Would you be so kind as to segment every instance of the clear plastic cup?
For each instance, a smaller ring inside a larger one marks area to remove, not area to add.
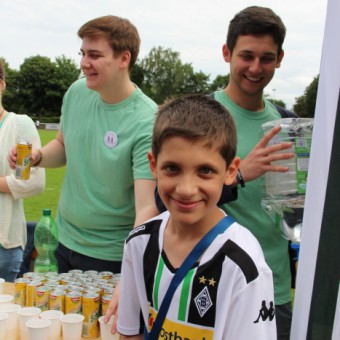
[[[17,339],[18,329],[18,322],[17,311],[22,308],[21,307],[20,305],[11,303],[6,303],[8,304],[1,304],[0,307],[0,312],[4,312],[8,314],[8,318],[6,320],[6,332],[5,339]]]
[[[8,318],[8,314],[5,312],[0,312],[0,340],[5,340],[6,326],[6,319]]]
[[[38,319],[31,319],[26,322],[26,325],[28,330],[29,340],[44,340],[48,339],[49,329],[51,325],[51,321],[46,319],[42,319],[36,318]]]
[[[49,335],[48,340],[58,340],[60,339],[61,329],[61,322],[60,317],[65,314],[61,311],[55,310],[48,310],[41,313],[40,316],[41,319],[46,319],[51,321],[51,325],[49,329]]]
[[[100,328],[101,340],[119,340],[119,335],[118,333],[114,334],[111,333],[111,328],[114,320],[114,316],[111,316],[111,317],[107,323],[104,323],[104,320],[105,316],[101,316],[99,319]]]
[[[26,327],[26,322],[29,320],[38,318],[40,313],[41,313],[41,309],[37,307],[23,307],[17,311],[17,313],[19,321],[20,330],[21,340],[27,340],[29,339],[27,325]]]
[[[79,340],[81,339],[84,316],[80,314],[71,313],[61,316],[60,318],[62,326],[63,338],[63,340]]]
[[[1,278],[0,279],[0,294],[4,293],[3,292],[3,288],[5,281],[5,279]]]
[[[15,298],[11,295],[5,294],[0,294],[0,305],[3,304],[12,303],[14,299]]]

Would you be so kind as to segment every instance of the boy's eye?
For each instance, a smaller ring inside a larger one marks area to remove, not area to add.
[[[207,167],[204,167],[200,169],[200,173],[204,175],[208,175],[212,173],[213,171],[212,169]]]
[[[169,173],[176,173],[178,170],[179,169],[175,166],[173,165],[169,165],[166,167],[166,171]]]

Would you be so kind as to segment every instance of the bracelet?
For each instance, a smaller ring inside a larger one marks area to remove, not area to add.
[[[37,149],[38,152],[40,156],[39,160],[35,163],[34,162],[33,166],[38,166],[41,162],[43,158],[43,155],[40,149]]]
[[[240,184],[243,189],[245,186],[245,182],[242,176],[240,169],[239,168],[237,174],[236,178],[239,185]]]

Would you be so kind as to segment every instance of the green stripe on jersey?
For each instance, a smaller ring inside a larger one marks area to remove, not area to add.
[[[158,300],[159,292],[159,288],[163,270],[164,268],[164,262],[162,256],[161,257],[160,255],[159,260],[156,270],[156,277],[154,285],[153,294],[154,307],[157,312],[159,308]]]
[[[182,321],[186,321],[186,317],[187,305],[189,300],[189,296],[191,284],[191,281],[195,271],[195,269],[191,269],[184,278],[181,292],[179,308],[178,313],[178,320]]]

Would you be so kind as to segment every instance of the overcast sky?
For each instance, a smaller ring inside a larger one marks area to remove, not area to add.
[[[305,89],[319,72],[326,14],[327,0],[260,0],[256,1],[236,0],[119,0],[0,0],[0,56],[4,57],[12,69],[19,69],[25,58],[37,55],[50,57],[53,62],[56,57],[63,55],[73,59],[78,63],[80,59],[78,54],[81,42],[76,33],[79,27],[88,20],[104,15],[111,14],[127,18],[133,22],[139,31],[142,41],[140,59],[148,54],[152,47],[161,46],[179,52],[182,62],[191,64],[196,72],[200,71],[210,75],[212,81],[217,74],[225,75],[229,73],[229,65],[223,61],[221,51],[226,35],[229,22],[236,13],[247,6],[254,5],[270,7],[281,17],[287,28],[287,33],[284,45],[285,57],[273,80],[264,91],[271,96],[286,102],[288,109],[294,104],[295,98],[303,95]]]

